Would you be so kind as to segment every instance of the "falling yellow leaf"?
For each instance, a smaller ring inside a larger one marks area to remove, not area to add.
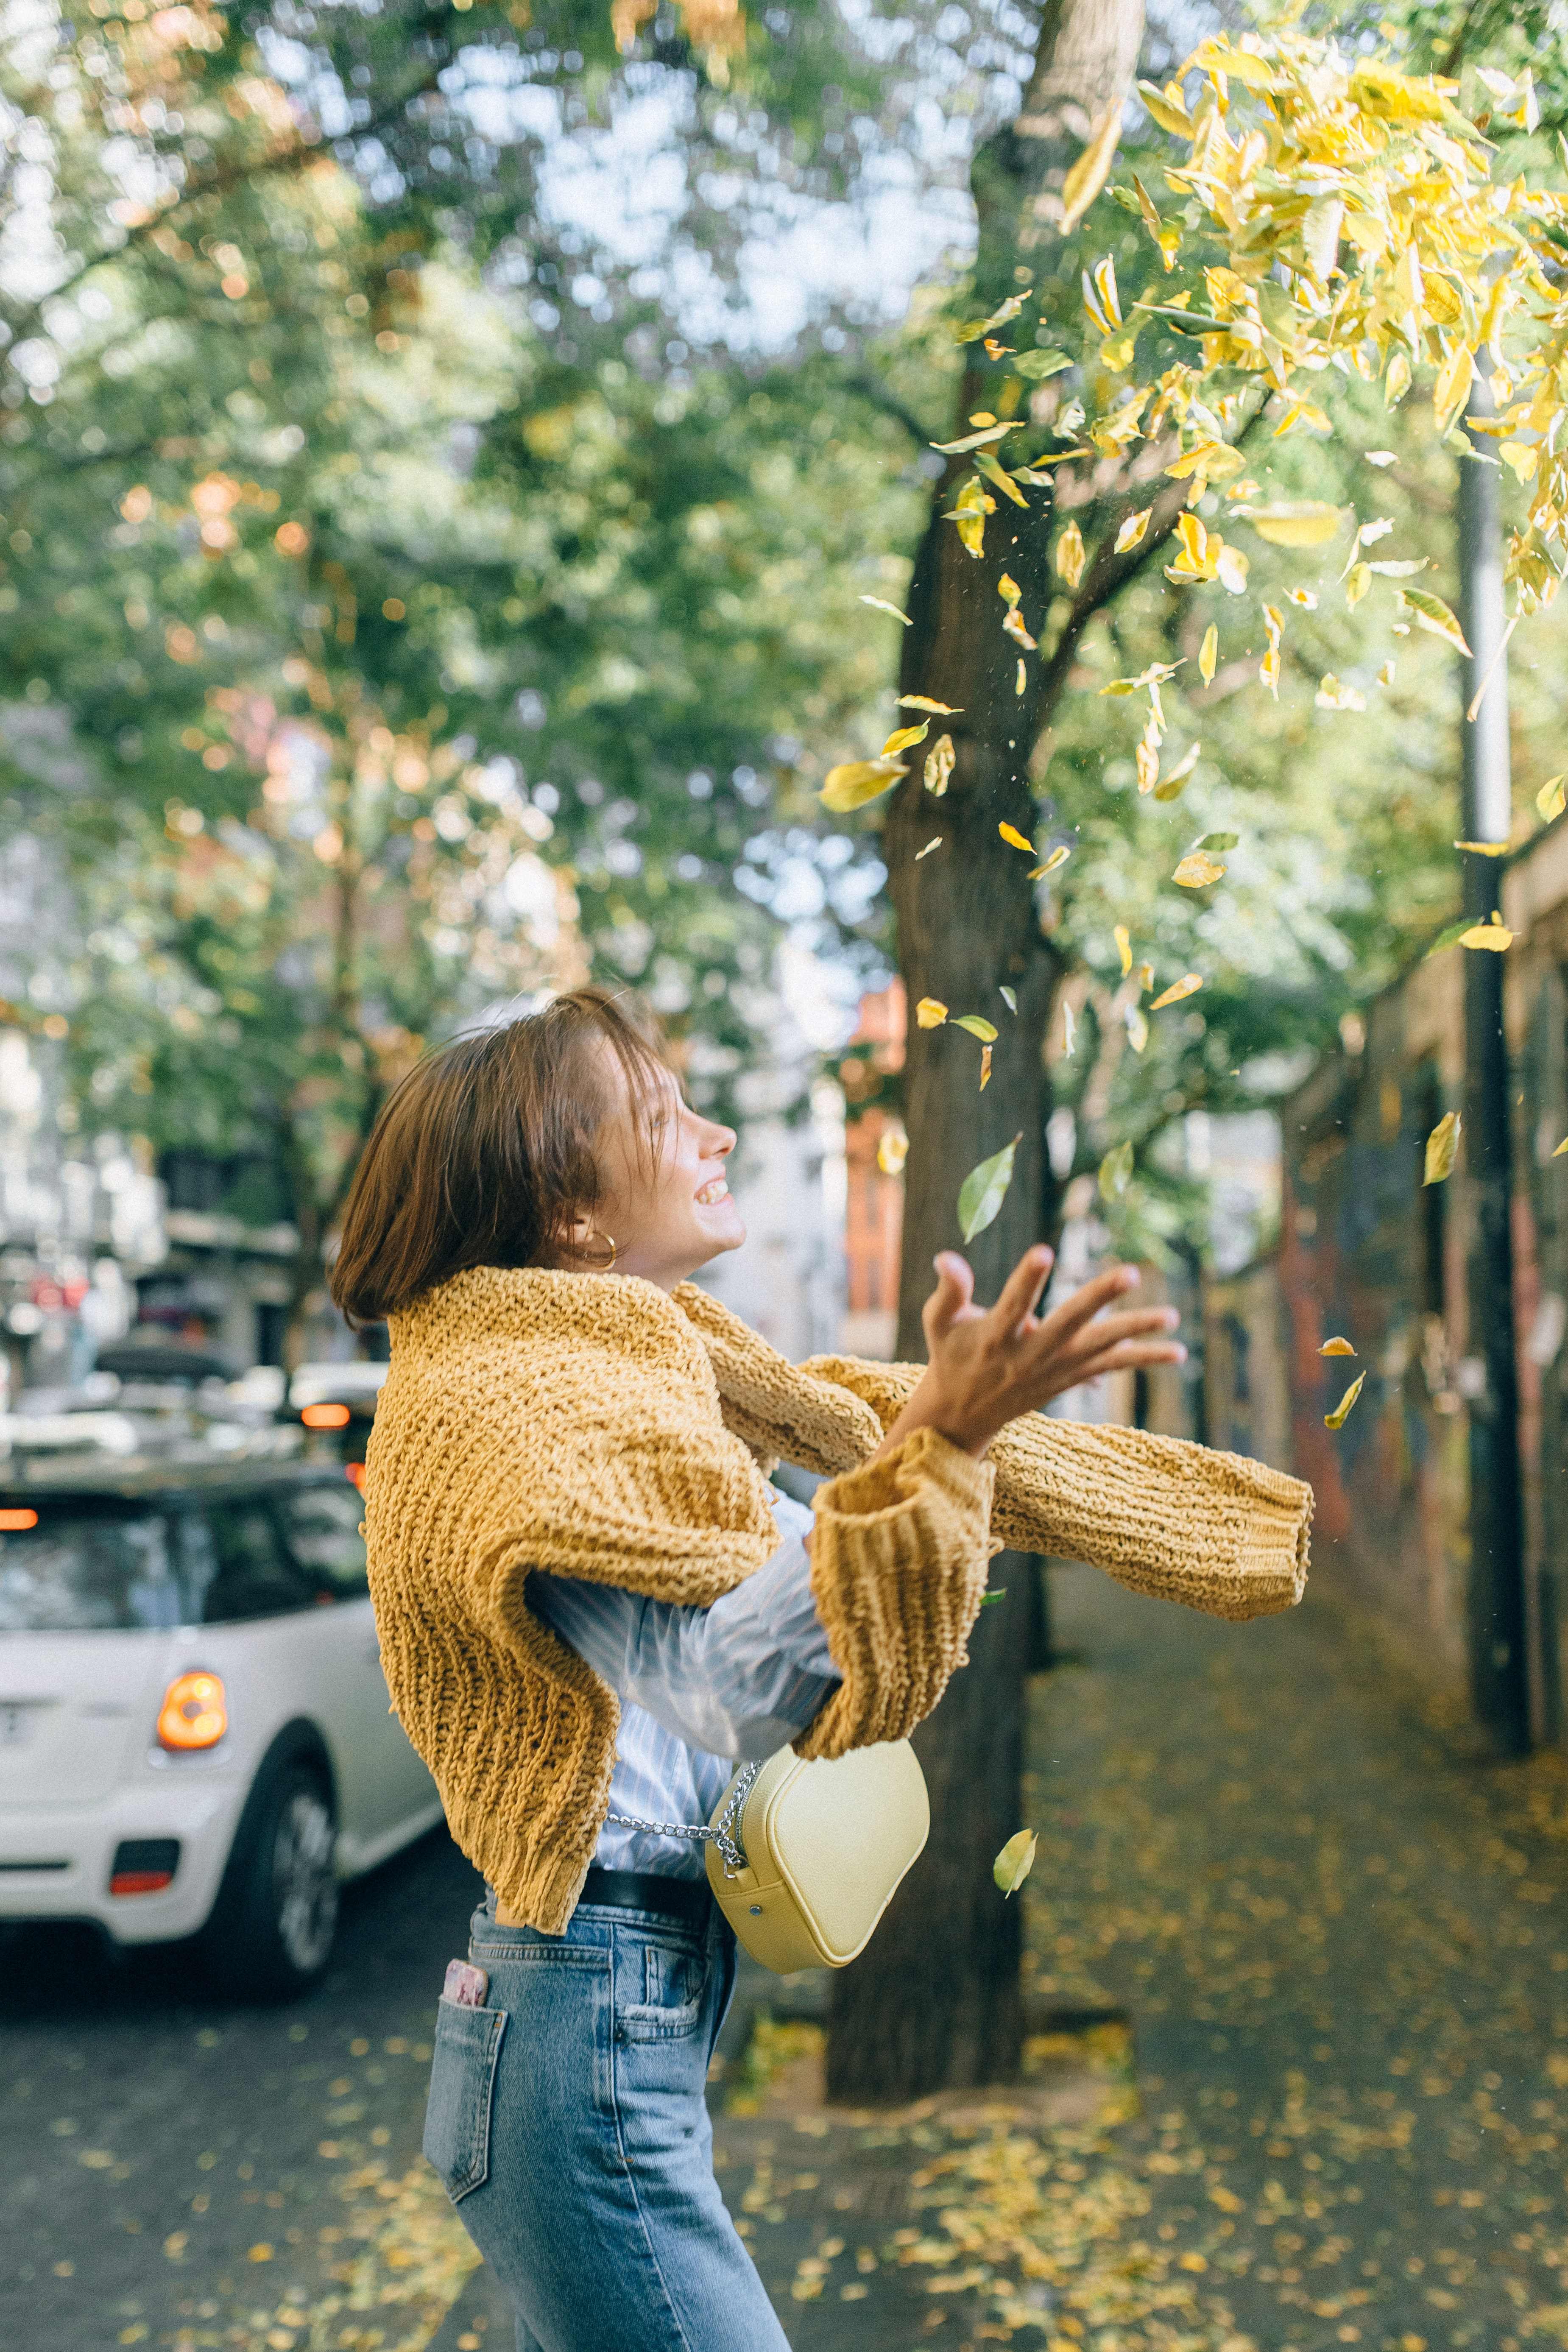
[[[1455,1165],[1461,1129],[1460,1113],[1449,1110],[1427,1136],[1425,1150],[1423,1186],[1443,1181],[1450,1175]]]
[[[992,1071],[993,1045],[989,1043],[983,1045],[979,1083],[979,1090],[983,1091],[989,1082]]]
[[[1138,790],[1141,794],[1145,794],[1152,791],[1158,780],[1159,769],[1158,750],[1146,734],[1136,748],[1135,760]]]
[[[1086,551],[1080,530],[1077,522],[1070,520],[1058,538],[1053,556],[1054,568],[1069,588],[1076,588],[1082,575],[1086,559]]]
[[[1024,1828],[1010,1837],[995,1858],[993,1868],[994,1881],[1006,1897],[1016,1892],[1027,1877],[1034,1863],[1037,1843],[1037,1833]]]
[[[1289,600],[1302,609],[1317,610],[1319,601],[1316,592],[1303,587],[1295,587],[1287,592]]]
[[[912,625],[910,616],[896,605],[886,600],[871,594],[861,594],[858,601],[899,620],[902,625],[909,627]]]
[[[998,833],[1004,841],[1031,856],[1037,855],[1033,843],[1015,826],[1005,821],[998,824]]]
[[[1245,518],[1269,543],[1289,548],[1306,548],[1324,544],[1337,533],[1343,517],[1339,507],[1321,501],[1278,501],[1247,510]]]
[[[1245,593],[1249,568],[1249,559],[1238,549],[1222,541],[1215,541],[1215,572],[1221,585],[1235,595]]]
[[[963,1029],[986,1045],[994,1044],[999,1034],[994,1025],[978,1014],[970,1013],[952,1017],[952,1025]]]
[[[1067,173],[1062,187],[1062,215],[1058,231],[1064,237],[1071,234],[1101,190],[1114,160],[1121,135],[1124,94],[1119,91],[1111,100],[1091,131],[1089,141]]]
[[[1065,997],[1062,1003],[1063,1022],[1063,1053],[1065,1057],[1074,1057],[1076,1051],[1076,1024],[1070,1003]]]
[[[1390,360],[1384,377],[1385,405],[1392,408],[1402,399],[1412,380],[1410,362],[1404,352],[1396,350]]]
[[[1020,698],[1024,695],[1026,686],[1026,668],[1024,659],[1020,656],[1016,665],[1015,682],[1015,694]]]
[[[1535,804],[1542,821],[1549,823],[1563,814],[1568,803],[1568,772],[1550,778],[1542,787],[1535,797]]]
[[[1201,752],[1201,740],[1194,742],[1179,761],[1168,772],[1155,787],[1155,797],[1163,801],[1176,798],[1181,786],[1194,769]]]
[[[1512,945],[1513,933],[1502,924],[1500,915],[1495,909],[1489,923],[1473,926],[1460,934],[1460,944],[1470,949],[1503,952]]]
[[[1433,391],[1434,419],[1439,433],[1446,431],[1449,423],[1468,394],[1474,371],[1473,355],[1467,345],[1460,343],[1450,352],[1438,370]]]
[[[882,1173],[895,1177],[902,1171],[909,1150],[909,1138],[901,1126],[889,1126],[879,1138],[877,1152],[877,1163]]]
[[[1377,674],[1377,683],[1386,687],[1394,684],[1396,673],[1396,664],[1391,657],[1381,666]]]
[[[1568,1136],[1554,1149],[1550,1157],[1554,1158],[1568,1154]]]
[[[1140,1007],[1134,1004],[1125,1007],[1124,1018],[1130,1044],[1135,1053],[1142,1054],[1147,1045],[1149,1034],[1147,1019]]]
[[[916,855],[915,862],[920,862],[942,844],[943,836],[937,836],[931,838]]]
[[[1332,1337],[1326,1340],[1318,1351],[1321,1357],[1355,1357],[1356,1351],[1349,1340],[1342,1337]]]
[[[895,759],[884,758],[843,763],[829,770],[819,797],[824,807],[838,814],[855,810],[888,791],[909,769]]]
[[[1150,1003],[1150,1012],[1156,1012],[1183,1000],[1197,992],[1204,984],[1201,977],[1190,972],[1168,987]]]
[[[1101,1160],[1098,1172],[1098,1186],[1101,1198],[1108,1202],[1123,1194],[1131,1177],[1134,1162],[1133,1144],[1128,1139],[1112,1148]]]
[[[922,1029],[931,1029],[942,1024],[948,1019],[948,1008],[945,1003],[931,997],[923,997],[918,1003],[916,1008],[917,1025]]]
[[[1006,985],[999,984],[998,992],[1010,1011],[1016,1016],[1017,1010],[1016,994],[1014,989]]]
[[[1004,631],[1026,650],[1036,650],[1037,641],[1029,632],[1023,619],[1020,608],[1016,604],[1009,608],[1003,621]]]
[[[1045,877],[1058,869],[1071,855],[1070,845],[1058,845],[1049,853],[1041,864],[1034,868],[1027,877],[1031,881]]]
[[[987,451],[975,452],[973,462],[977,469],[996,486],[1011,502],[1025,509],[1028,510],[1028,502],[1017,488],[1012,478],[1001,466],[997,459]]]
[[[1325,1428],[1336,1431],[1342,1427],[1359,1395],[1366,1376],[1364,1370],[1355,1380],[1345,1392],[1337,1407],[1324,1417]]]
[[[1121,974],[1125,977],[1131,972],[1132,961],[1130,931],[1124,924],[1117,924],[1113,930],[1113,937],[1120,955]]]
[[[1345,684],[1333,673],[1327,673],[1321,678],[1314,698],[1318,708],[1332,710],[1363,711],[1365,708],[1365,697],[1360,690]]]
[[[885,759],[890,758],[923,740],[929,732],[930,723],[929,719],[919,724],[898,730],[889,736],[882,748],[880,756]]]
[[[1356,562],[1345,578],[1344,588],[1346,606],[1352,609],[1363,599],[1371,585],[1372,574],[1370,565],[1364,562]]]
[[[899,707],[920,710],[937,715],[959,715],[963,707],[954,707],[920,694],[908,694],[898,697]]]
[[[1227,869],[1200,850],[1183,856],[1173,872],[1173,878],[1180,886],[1190,888],[1202,888],[1222,878]]]
[[[1456,849],[1465,852],[1492,857],[1501,856],[1507,855],[1510,845],[1508,842],[1483,842],[1462,840],[1456,840],[1453,845]]]
[[[1127,516],[1119,528],[1114,542],[1114,552],[1121,553],[1139,544],[1145,533],[1152,510],[1152,507]]]
[[[1470,651],[1458,619],[1444,601],[1429,592],[1402,588],[1395,591],[1402,607],[1412,614],[1418,626],[1442,638],[1468,656]]]
[[[955,752],[952,735],[943,733],[928,754],[924,764],[923,778],[925,789],[934,796],[940,797],[945,794],[955,766]]]
[[[1198,667],[1201,678],[1205,687],[1212,684],[1217,665],[1218,643],[1217,626],[1211,624],[1205,631],[1198,656]]]

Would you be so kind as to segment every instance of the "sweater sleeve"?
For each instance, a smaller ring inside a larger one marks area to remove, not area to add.
[[[996,1472],[992,1531],[1007,1548],[1092,1564],[1131,1589],[1237,1622],[1277,1612],[1300,1601],[1307,1579],[1313,1497],[1310,1485],[1260,1462],[1184,1440],[1118,1425],[1078,1423],[1036,1412],[1010,1422],[988,1449]],[[825,1357],[807,1367],[817,1377],[842,1384],[872,1406],[884,1428],[891,1423],[921,1377],[919,1367]]]
[[[993,1475],[989,1463],[976,1461],[933,1431],[922,1428],[883,1459],[846,1473],[817,1490],[812,1545],[812,1590],[841,1685],[794,1747],[802,1758],[837,1757],[853,1748],[904,1738],[936,1706],[954,1670],[967,1660],[965,1645],[986,1585]]]

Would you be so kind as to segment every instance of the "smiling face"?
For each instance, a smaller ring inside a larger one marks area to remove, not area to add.
[[[674,1074],[660,1074],[654,1096],[644,1104],[633,1103],[621,1063],[607,1047],[600,1048],[602,1080],[609,1110],[596,1143],[605,1189],[591,1218],[577,1218],[569,1229],[559,1264],[586,1267],[604,1249],[603,1236],[614,1237],[616,1247],[614,1272],[643,1276],[669,1291],[708,1262],[745,1241],[745,1228],[726,1181],[726,1162],[737,1141],[734,1130],[699,1115],[683,1101]]]

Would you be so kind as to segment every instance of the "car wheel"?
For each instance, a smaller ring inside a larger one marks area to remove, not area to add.
[[[337,1826],[333,1804],[321,1776],[308,1764],[293,1760],[262,1777],[247,1803],[216,1904],[204,1934],[211,1971],[226,1990],[265,1999],[288,1999],[303,1993],[321,1979],[331,1956],[340,1902],[335,1868]]]

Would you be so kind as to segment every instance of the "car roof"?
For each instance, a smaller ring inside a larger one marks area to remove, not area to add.
[[[135,1500],[186,1495],[220,1497],[285,1490],[309,1485],[341,1484],[343,1475],[340,1465],[268,1461],[213,1463],[122,1458],[44,1463],[19,1475],[15,1465],[0,1465],[0,1496],[31,1504],[42,1498],[71,1498],[88,1496]]]

